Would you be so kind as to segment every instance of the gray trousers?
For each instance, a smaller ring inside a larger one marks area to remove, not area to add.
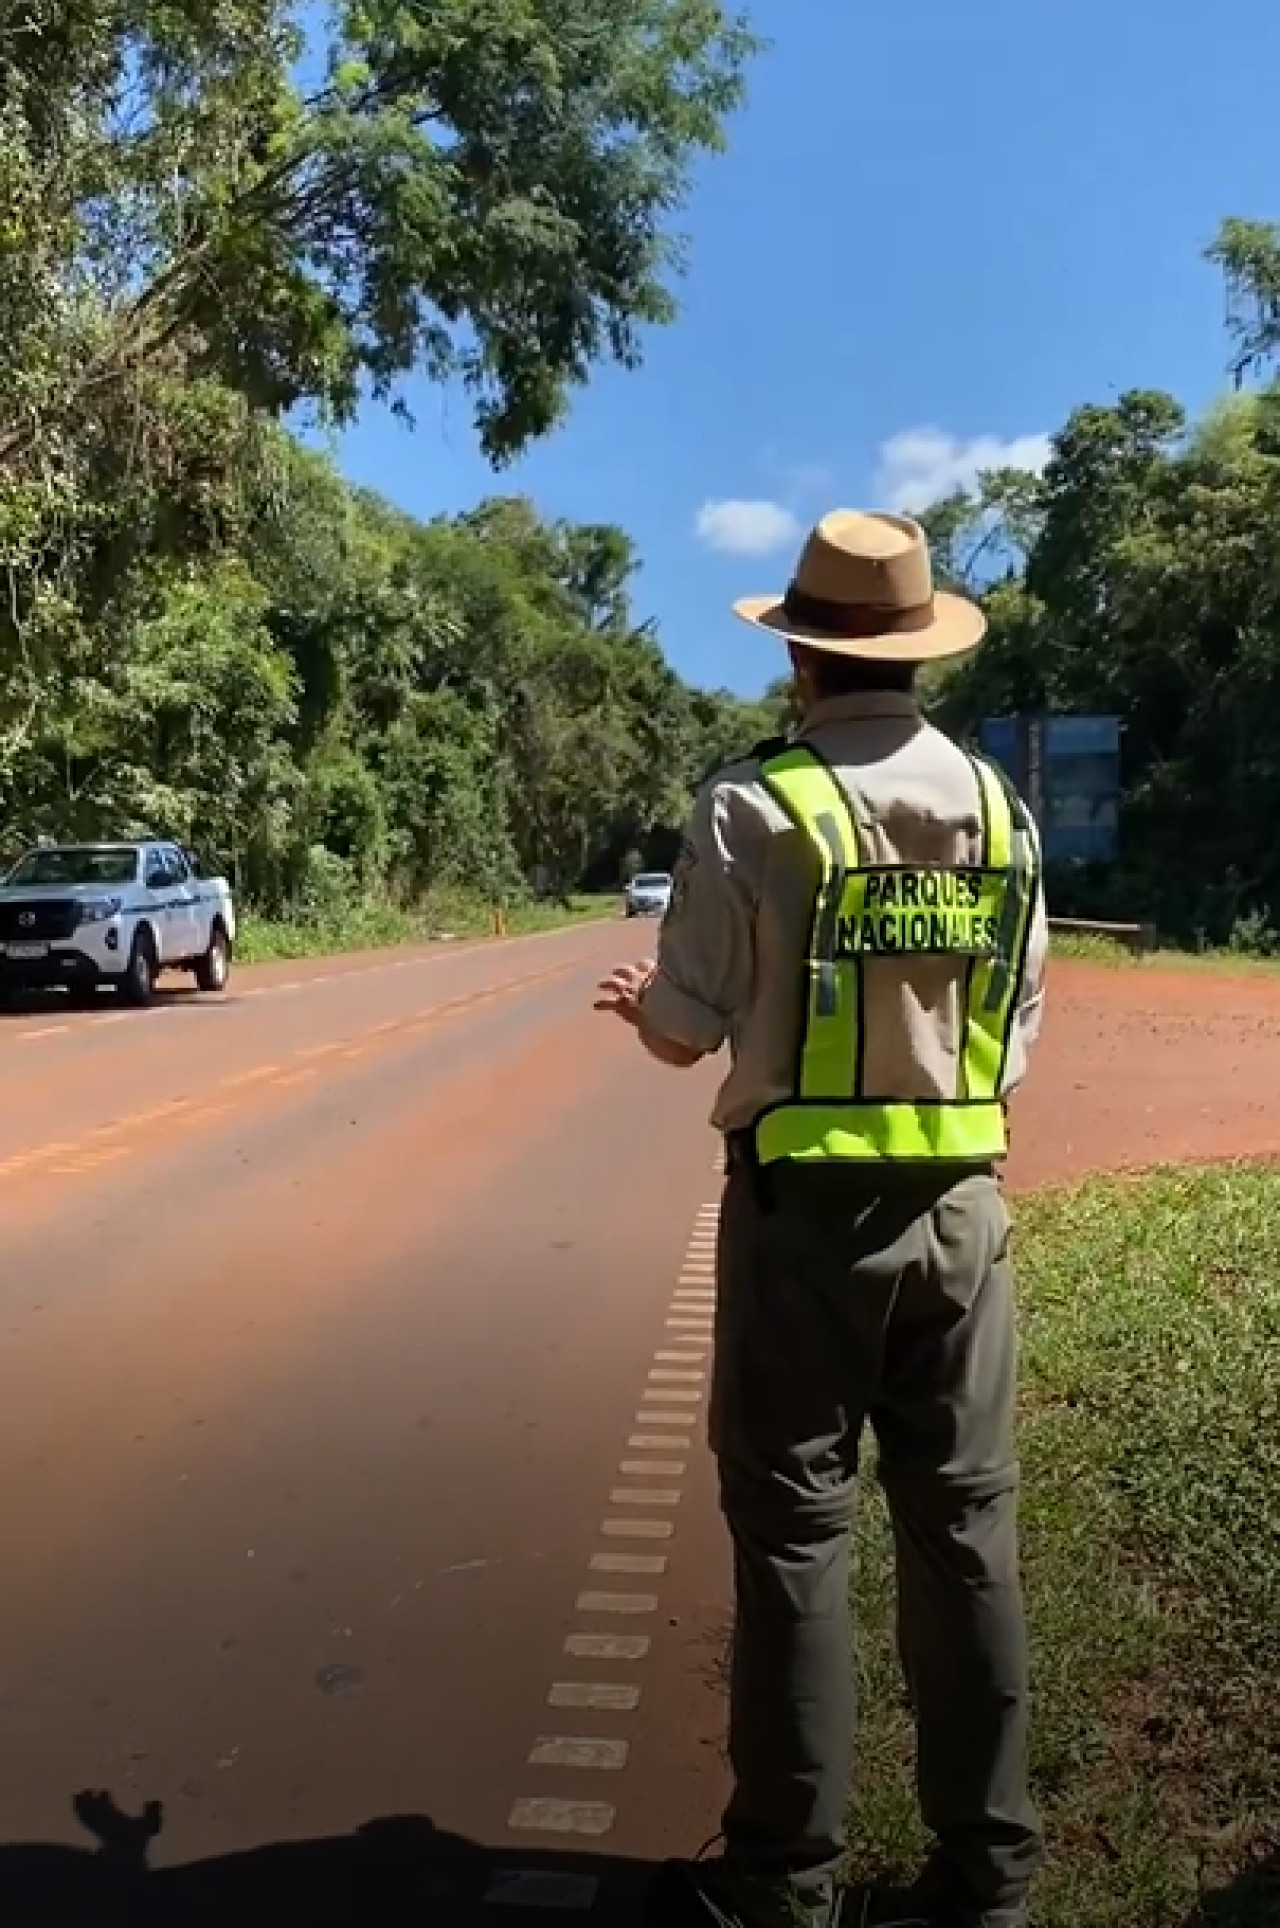
[[[717,1340],[710,1428],[735,1555],[736,1619],[731,1672],[730,1753],[735,1785],[725,1821],[728,1866],[752,1889],[785,1893],[821,1922],[843,1854],[855,1739],[849,1553],[860,1435],[872,1425],[896,1543],[899,1648],[918,1730],[917,1786],[923,1816],[938,1845],[926,1879],[961,1920],[1015,1920],[1040,1857],[1040,1833],[1027,1791],[1027,1648],[1018,1571],[1014,1445],[1015,1339],[1006,1211],[993,1174],[904,1168],[897,1171],[772,1167],[763,1177],[735,1171],[727,1184],[719,1238]]]

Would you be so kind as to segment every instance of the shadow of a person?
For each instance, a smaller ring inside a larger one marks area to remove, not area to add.
[[[1271,1854],[1246,1868],[1224,1887],[1207,1892],[1180,1928],[1280,1928],[1280,1847]]]
[[[541,1928],[581,1928],[587,1911],[611,1926],[638,1922],[647,1866],[632,1859],[530,1849],[492,1850],[438,1828],[424,1816],[385,1817],[344,1835],[283,1842],[152,1870],[147,1855],[164,1827],[161,1803],[149,1802],[138,1817],[127,1814],[103,1791],[76,1796],[73,1811],[97,1844],[96,1849],[34,1843],[0,1845],[0,1920],[6,1928],[172,1928],[338,1928],[465,1928],[500,1909],[534,1907]]]

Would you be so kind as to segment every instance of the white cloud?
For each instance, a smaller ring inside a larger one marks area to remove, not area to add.
[[[743,556],[766,556],[795,544],[801,533],[801,526],[792,511],[781,503],[769,500],[729,500],[706,501],[696,517],[696,535],[707,547],[722,553]]]
[[[1037,433],[1004,440],[991,434],[962,439],[935,427],[923,427],[899,433],[881,446],[876,486],[877,499],[893,510],[910,513],[924,509],[956,490],[974,488],[981,472],[1006,466],[1041,472],[1051,453],[1049,436]]]

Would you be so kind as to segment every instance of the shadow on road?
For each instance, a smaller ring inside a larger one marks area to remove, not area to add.
[[[0,1843],[0,1921],[8,1928],[411,1928],[460,1928],[483,1920],[497,1927],[532,1910],[539,1928],[584,1928],[588,1907],[595,1924],[631,1928],[638,1923],[647,1866],[619,1858],[514,1848],[501,1854],[441,1830],[423,1816],[377,1819],[348,1835],[287,1842],[171,1867],[151,1868],[149,1852],[163,1828],[163,1809],[153,1802],[137,1817],[124,1813],[107,1793],[78,1795],[73,1809],[97,1847]]]
[[[376,1819],[347,1835],[284,1842],[171,1867],[151,1868],[149,1854],[165,1823],[161,1803],[151,1802],[137,1815],[127,1814],[104,1792],[78,1795],[72,1807],[95,1847],[0,1842],[0,1920],[6,1928],[296,1928],[480,1928],[499,1928],[531,1913],[540,1928],[640,1928],[650,1864],[628,1858],[518,1847],[500,1853],[438,1828],[423,1815]],[[1280,1921],[1280,1856],[1279,1852],[1204,1897],[1179,1928],[1274,1928]]]
[[[198,992],[194,986],[161,984],[148,1007],[138,1009],[122,1002],[107,989],[77,996],[58,989],[25,991],[0,988],[0,1022],[69,1017],[89,1021],[124,1012],[141,1018],[174,1008],[221,1010],[236,1001],[231,993],[207,994]]]

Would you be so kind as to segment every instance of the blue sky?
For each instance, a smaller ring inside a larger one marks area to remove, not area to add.
[[[679,321],[652,335],[640,373],[602,369],[556,436],[496,479],[478,456],[459,397],[417,390],[415,432],[372,409],[339,446],[344,471],[423,516],[461,508],[493,492],[529,494],[548,514],[623,524],[640,545],[637,613],[656,616],[669,658],[692,680],[754,694],[781,668],[778,652],[727,613],[732,597],[784,584],[798,527],[828,506],[912,505],[995,458],[1034,459],[1073,406],[1136,386],[1168,387],[1196,410],[1224,387],[1223,289],[1200,256],[1226,214],[1280,219],[1280,6],[1269,0],[927,0],[875,7],[861,0],[760,0],[747,11],[772,44],[753,67],[750,102],[733,125],[728,154],[701,167],[681,225],[691,244]]]

